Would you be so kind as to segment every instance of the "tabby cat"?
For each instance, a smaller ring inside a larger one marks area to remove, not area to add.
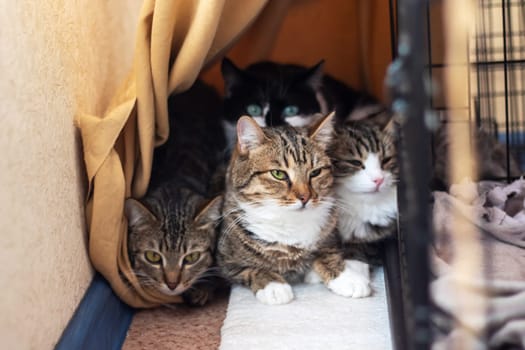
[[[505,145],[497,140],[498,139],[486,130],[479,128],[473,134],[473,145],[475,149],[476,163],[476,168],[475,170],[479,180],[500,180],[506,178],[507,174],[507,159],[506,155],[507,151]],[[450,161],[448,156],[450,149],[450,138],[447,124],[443,123],[434,135],[433,144],[435,157],[434,162],[433,181],[432,185],[434,190],[439,190],[448,191],[450,184],[448,179],[449,173],[449,165]],[[512,153],[509,158],[509,173],[510,177],[517,178],[523,174],[518,162]]]
[[[225,92],[224,107],[225,131],[230,144],[235,140],[235,126],[238,119],[243,115],[248,115],[254,118],[260,126],[276,126],[286,124],[294,126],[309,126],[316,122],[315,116],[317,112],[325,115],[332,111],[336,110],[336,121],[349,119],[356,120],[379,115],[385,111],[385,107],[381,106],[375,98],[363,92],[355,90],[323,72],[324,61],[311,67],[271,62],[261,62],[253,64],[243,70],[234,65],[229,59],[225,58],[222,62],[222,70]]]
[[[328,151],[334,167],[335,191],[337,199],[337,206],[340,213],[338,223],[339,233],[345,242],[372,242],[384,238],[393,233],[397,217],[397,180],[398,172],[394,134],[394,122],[390,121],[382,131],[379,126],[361,122],[348,122],[335,130],[335,140]]]
[[[191,304],[203,304],[208,298],[209,286],[201,281],[210,277],[222,200],[221,196],[215,196],[223,189],[213,183],[215,171],[219,169],[224,141],[221,131],[221,125],[216,115],[222,103],[218,94],[210,87],[198,81],[188,92],[170,97],[169,101],[170,121],[170,135],[167,143],[155,150],[150,187],[146,196],[139,201],[131,198],[126,200],[125,209],[129,227],[128,234],[128,253],[132,268],[142,287],[167,296],[181,295]]]
[[[290,302],[294,296],[290,283],[301,281],[310,271],[318,276],[334,293],[348,297],[361,297],[370,294],[368,284],[344,259],[336,229],[337,216],[332,188],[333,180],[331,162],[325,151],[333,136],[332,114],[309,129],[286,126],[262,128],[251,118],[247,116],[240,118],[237,124],[238,140],[232,156],[226,176],[226,188],[223,212],[223,222],[217,246],[217,263],[222,274],[232,282],[247,286],[254,292],[257,299],[266,304],[282,304]]]
[[[343,241],[345,257],[350,258],[352,263],[357,264],[361,261],[360,275],[366,282],[370,284],[369,264],[380,264],[378,252],[381,248],[381,241],[395,232],[397,219],[397,190],[396,185],[398,173],[393,131],[393,120],[382,131],[379,126],[361,122],[348,122],[336,128],[334,140],[328,152],[334,167],[334,183],[339,217],[337,225],[339,234]]]

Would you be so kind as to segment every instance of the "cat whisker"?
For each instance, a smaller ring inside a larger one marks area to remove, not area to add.
[[[243,211],[239,208],[234,208],[226,212],[223,212],[220,217],[222,218],[220,219],[223,219],[234,213]]]
[[[247,218],[246,217],[245,215],[240,215],[239,217],[235,218],[229,226],[224,229],[222,233],[224,236],[228,235],[231,231],[233,229],[242,221]]]
[[[351,211],[352,209],[351,207],[342,203],[338,203],[334,205],[335,208],[340,209],[346,211]]]

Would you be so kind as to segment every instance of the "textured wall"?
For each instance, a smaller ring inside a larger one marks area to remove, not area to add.
[[[131,65],[136,24],[141,0],[60,0],[54,1],[0,0],[0,93],[1,99],[0,120],[0,335],[2,349],[52,349],[83,295],[93,274],[87,257],[83,202],[85,186],[78,134],[72,123],[77,110],[101,114],[113,92],[123,79]]]
[[[268,59],[280,62],[296,63],[312,66],[322,59],[326,60],[325,71],[356,88],[364,89],[381,99],[387,100],[385,95],[384,80],[386,69],[392,58],[390,36],[389,0],[288,0],[290,6],[285,14],[281,27],[274,33],[258,29],[247,32],[241,39],[227,54],[240,68],[262,59]],[[224,86],[220,72],[220,61],[206,71],[203,77],[219,89]]]

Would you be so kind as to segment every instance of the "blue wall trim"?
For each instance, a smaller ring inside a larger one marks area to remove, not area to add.
[[[120,350],[124,341],[134,313],[134,309],[121,301],[114,293],[105,279],[101,275],[96,274],[73,316],[63,333],[54,350],[116,350]]]

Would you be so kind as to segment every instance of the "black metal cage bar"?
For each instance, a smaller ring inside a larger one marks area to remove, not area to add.
[[[432,341],[429,321],[430,309],[428,287],[430,276],[428,253],[430,239],[429,198],[428,180],[430,176],[430,135],[425,124],[425,116],[429,99],[426,93],[425,70],[426,51],[425,42],[425,32],[420,28],[425,28],[425,3],[417,0],[403,0],[397,2],[398,25],[397,46],[397,57],[388,70],[387,82],[393,99],[392,107],[400,121],[399,159],[400,163],[400,183],[398,188],[399,220],[398,240],[399,248],[399,260],[402,282],[402,297],[405,328],[406,333],[402,341],[405,349],[428,349]]]
[[[401,278],[399,289],[389,292],[394,301],[399,294],[402,307],[390,307],[394,313],[392,327],[396,349],[429,349],[432,343],[431,326],[432,311],[428,287],[431,280],[429,254],[432,238],[430,207],[430,171],[433,154],[427,122],[432,122],[433,114],[429,112],[430,108],[437,114],[442,122],[463,122],[474,128],[481,129],[503,144],[505,149],[506,176],[489,179],[510,181],[520,175],[512,172],[511,160],[516,160],[522,175],[525,168],[525,0],[478,0],[474,2],[477,9],[475,16],[475,31],[468,34],[465,47],[465,62],[446,62],[432,49],[439,45],[446,46],[442,34],[432,32],[442,29],[435,21],[441,21],[440,12],[435,10],[435,5],[440,5],[444,1],[390,0],[392,43],[394,60],[388,72],[386,82],[390,89],[393,101],[392,107],[401,121],[399,151],[400,170],[399,199],[399,225],[398,240],[387,246],[387,275],[388,279]],[[468,79],[465,83],[468,97],[464,105],[458,106],[449,105],[438,88],[444,69],[468,69]],[[387,282],[391,289],[395,282]]]

